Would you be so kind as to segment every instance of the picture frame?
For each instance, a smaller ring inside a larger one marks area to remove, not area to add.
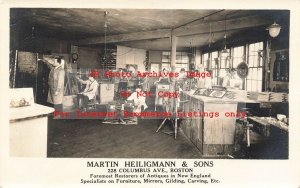
[[[227,91],[223,90],[212,90],[208,96],[210,97],[219,98],[223,98],[225,95]]]
[[[194,93],[193,95],[205,96],[209,96],[210,92],[210,90],[208,89],[202,88],[198,88]]]
[[[274,65],[270,68],[273,70],[272,73],[273,81],[289,82],[289,50],[287,49],[283,49],[285,50],[281,50],[273,51],[271,54],[271,65]]]

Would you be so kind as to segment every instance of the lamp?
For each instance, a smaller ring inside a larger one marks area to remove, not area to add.
[[[279,35],[281,28],[281,26],[275,22],[265,30],[269,30],[269,35],[273,38],[277,37]]]
[[[225,23],[224,38],[224,48],[221,52],[224,56],[228,56],[230,52],[228,48],[227,50],[226,43],[227,36],[226,33],[226,16],[225,18]]]

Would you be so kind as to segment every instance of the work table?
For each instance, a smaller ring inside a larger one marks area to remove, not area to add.
[[[34,103],[33,98],[33,88],[15,88],[10,90],[11,104],[11,108],[9,108],[10,132],[10,156],[15,157],[47,157],[47,141],[48,119],[48,114],[52,113],[55,109],[49,107]],[[19,105],[21,101],[29,101],[24,105]]]
[[[29,106],[14,108],[10,108],[9,111],[9,118],[10,122],[12,122],[24,120],[36,118],[47,116],[50,113],[54,112],[54,110],[53,108],[41,105],[34,103],[36,104]]]
[[[202,101],[206,103],[259,103],[259,101],[252,100],[250,99],[245,98],[247,97],[242,98],[230,99],[225,97],[221,98],[217,98],[205,96],[195,95],[194,94],[195,91],[193,90],[189,91],[182,91],[182,94],[186,95],[184,96],[189,96]]]
[[[270,125],[278,128],[284,131],[288,132],[288,130],[289,128],[287,124],[279,121],[274,118],[270,117],[260,117],[252,116],[254,117],[249,117],[249,119],[253,120],[255,122],[265,126],[270,126]]]

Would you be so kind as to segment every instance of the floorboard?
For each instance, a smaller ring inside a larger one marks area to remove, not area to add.
[[[160,132],[156,133],[155,131],[162,120],[139,119],[139,125],[114,125],[101,123],[101,120],[89,120],[85,119],[75,120],[61,120],[49,118],[48,129],[48,157],[59,158],[141,158],[201,158],[201,154],[191,142],[190,142],[180,130],[176,140],[171,136]],[[163,129],[167,131],[171,131],[171,126],[167,125]]]

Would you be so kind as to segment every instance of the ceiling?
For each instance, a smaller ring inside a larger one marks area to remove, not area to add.
[[[31,32],[32,26],[36,35],[44,37],[52,37],[71,41],[82,46],[102,46],[104,42],[104,24],[107,23],[107,36],[110,36],[108,43],[146,49],[159,50],[163,50],[170,49],[170,41],[169,34],[172,28],[178,36],[178,48],[183,50],[192,47],[199,47],[206,46],[212,43],[222,41],[225,33],[225,18],[228,24],[226,32],[228,38],[251,29],[256,31],[260,28],[261,33],[265,33],[265,27],[276,21],[282,24],[289,24],[289,11],[257,10],[239,10],[185,9],[92,9],[68,9],[22,8],[13,8],[11,11],[11,29],[15,28],[20,31],[26,31]],[[107,15],[105,17],[105,11],[107,11]],[[168,34],[160,34],[165,32]]]

